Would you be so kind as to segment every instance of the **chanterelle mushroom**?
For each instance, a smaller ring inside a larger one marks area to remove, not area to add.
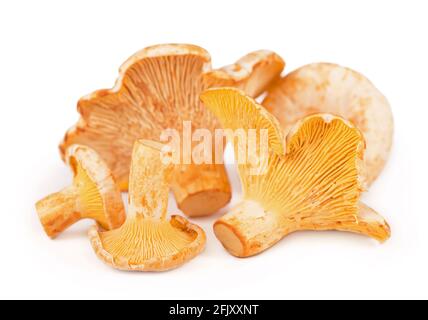
[[[393,119],[390,105],[386,99],[367,78],[353,70],[333,64],[323,63],[317,63],[304,66],[289,74],[275,83],[269,91],[263,102],[264,106],[279,119],[280,123],[286,134],[298,120],[308,115],[316,113],[331,113],[349,120],[361,130],[364,135],[367,145],[365,156],[366,172],[363,177],[368,186],[376,179],[382,170],[389,155],[392,143],[393,129]]]
[[[224,128],[236,129],[266,129],[269,133],[269,152],[261,161],[267,161],[266,171],[255,174],[251,164],[239,164],[238,168],[242,183],[244,195],[242,202],[215,223],[214,230],[217,237],[231,254],[240,257],[248,257],[266,250],[289,233],[300,230],[339,230],[360,233],[384,242],[390,235],[389,226],[383,218],[371,209],[359,202],[361,191],[360,172],[364,149],[364,139],[359,130],[346,120],[329,114],[320,114],[309,116],[298,122],[287,137],[286,146],[276,119],[252,99],[234,88],[210,89],[202,94],[201,98],[220,120]]]
[[[73,145],[68,148],[65,157],[68,164],[74,172],[73,184],[60,192],[50,195],[36,203],[36,207],[40,220],[48,236],[54,238],[71,225],[80,220],[85,218],[94,219],[104,229],[109,230],[120,227],[125,220],[125,213],[120,191],[116,184],[107,165],[103,162],[95,151],[85,146],[79,145]]]
[[[128,217],[123,226],[115,230],[103,232],[98,230],[96,226],[90,230],[89,235],[93,248],[100,259],[117,269],[135,271],[163,271],[175,268],[185,263],[200,253],[205,246],[206,238],[203,230],[180,216],[172,216],[170,220],[167,220],[166,214],[170,184],[173,174],[173,164],[165,164],[161,159],[162,145],[156,142],[139,140],[135,142],[132,160],[129,190],[129,208]]]
[[[146,48],[129,58],[120,69],[120,76],[113,89],[97,91],[81,99],[78,103],[78,111],[82,115],[76,126],[68,131],[60,147],[62,151],[69,145],[75,143],[87,145],[97,150],[110,167],[122,190],[127,190],[132,149],[135,139],[146,139],[158,141],[165,129],[175,129],[182,135],[184,121],[191,121],[192,129],[202,128],[212,130],[218,127],[216,119],[200,103],[199,94],[207,88],[226,85],[242,88],[251,96],[258,96],[274,79],[278,78],[284,67],[284,61],[273,52],[259,51],[251,53],[232,65],[218,70],[212,70],[210,55],[203,49],[194,45],[166,44]],[[174,177],[173,189],[179,208],[189,216],[207,215],[217,211],[230,201],[231,193],[228,178],[223,165],[209,164],[194,164],[183,164]]]

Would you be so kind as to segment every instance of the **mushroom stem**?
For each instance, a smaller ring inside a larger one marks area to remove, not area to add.
[[[131,167],[130,176],[129,213],[129,217],[150,218],[157,220],[165,220],[167,212],[168,198],[164,196],[169,193],[174,167],[173,163],[165,164],[162,161],[162,149],[163,145],[152,141],[145,140],[136,143],[133,152],[133,163]]]
[[[260,253],[272,246],[287,235],[295,231],[304,230],[308,230],[327,231],[331,230],[346,231],[365,235],[373,238],[381,242],[386,241],[390,236],[390,228],[386,221],[372,209],[362,203],[359,203],[355,220],[332,220],[318,217],[316,222],[310,217],[300,219],[295,215],[289,216],[266,210],[256,201],[246,200],[240,203],[227,214],[218,220],[214,226],[214,231],[216,236],[227,250],[233,255],[239,257],[249,257]]]
[[[224,165],[220,164],[190,164],[188,165],[182,165],[175,173],[175,182],[172,188],[179,208],[190,217],[203,216],[213,214],[226,205],[231,200],[231,190],[228,177]]]
[[[240,203],[236,206],[227,214],[218,220],[214,226],[214,231],[216,236],[227,250],[233,255],[239,257],[247,257],[255,255],[267,249],[283,238],[285,234],[290,232],[292,228],[291,224],[288,226],[289,230],[284,230],[284,227],[280,220],[280,215],[274,213],[266,210],[256,201],[246,200]]]
[[[82,218],[80,211],[77,207],[79,202],[78,199],[79,195],[76,187],[72,185],[57,193],[52,194],[37,202],[36,207],[42,225],[46,233],[49,237],[54,238],[59,234]]]

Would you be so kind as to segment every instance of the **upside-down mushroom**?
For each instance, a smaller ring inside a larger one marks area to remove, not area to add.
[[[390,106],[387,100],[382,94],[367,78],[355,71],[338,65],[326,63],[315,63],[297,69],[276,82],[269,90],[262,104],[279,119],[280,123],[286,134],[298,120],[308,115],[318,113],[329,113],[337,115],[349,120],[361,130],[364,135],[367,145],[365,156],[366,171],[363,177],[367,185],[371,184],[378,176],[382,170],[389,155],[392,143],[393,131],[393,118]]]
[[[199,227],[189,222],[185,218],[173,215],[169,221],[166,216],[169,189],[175,166],[171,163],[165,164],[161,159],[163,145],[154,141],[137,140],[133,151],[129,190],[129,210],[127,220],[120,228],[110,231],[102,231],[95,226],[89,230],[90,241],[98,257],[107,264],[120,270],[139,271],[164,271],[176,268],[198,255],[204,248],[206,240],[205,232]]]
[[[82,219],[93,219],[104,229],[109,230],[120,227],[125,220],[125,213],[120,191],[115,182],[109,169],[96,152],[88,147],[80,145],[72,145],[67,150],[65,157],[67,163],[73,171],[74,176],[72,185],[57,193],[52,194],[37,202],[36,207],[39,217],[45,231],[49,237],[54,238],[70,226]]]
[[[78,123],[68,131],[60,147],[62,153],[69,144],[77,143],[90,146],[96,150],[109,165],[122,190],[127,190],[132,149],[135,139],[146,139],[158,141],[167,128],[177,130],[182,139],[183,125],[184,121],[191,121],[192,130],[200,128],[213,131],[219,124],[209,111],[200,103],[199,94],[207,88],[227,85],[242,88],[251,96],[256,96],[263,92],[270,83],[278,78],[284,67],[283,59],[271,51],[256,51],[244,57],[233,65],[217,70],[211,70],[211,58],[207,51],[194,45],[174,44],[166,44],[146,48],[129,58],[120,69],[120,75],[113,89],[97,91],[81,99],[78,103],[78,110],[81,116]],[[204,164],[187,163],[183,164],[176,173],[172,187],[179,208],[189,216],[207,215],[215,212],[230,202],[231,192],[227,174],[222,164]]]
[[[200,96],[206,106],[211,109],[221,122],[223,127],[235,130],[244,129],[268,130],[268,151],[266,155],[261,154],[260,162],[266,164],[265,170],[255,171],[252,163],[237,164],[243,188],[243,201],[215,223],[214,230],[217,237],[231,254],[240,257],[248,257],[259,253],[269,248],[289,233],[300,230],[338,230],[360,233],[384,242],[390,235],[389,226],[382,217],[359,201],[362,188],[360,173],[365,145],[363,137],[359,130],[347,120],[328,114],[320,114],[309,116],[298,122],[289,134],[285,142],[276,119],[252,99],[236,89],[226,88],[208,90]],[[259,152],[261,148],[259,144],[254,152]],[[238,151],[235,143],[235,153]]]

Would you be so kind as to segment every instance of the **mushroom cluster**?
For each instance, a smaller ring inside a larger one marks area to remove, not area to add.
[[[60,146],[61,153],[65,154],[68,147],[73,144],[82,144],[90,147],[97,151],[111,169],[114,177],[122,190],[127,191],[132,150],[134,142],[138,139],[148,139],[158,141],[165,130],[174,130],[182,135],[184,122],[191,123],[192,129],[206,129],[213,131],[220,126],[217,121],[200,102],[199,96],[205,89],[226,85],[244,89],[249,95],[256,97],[262,93],[272,81],[278,79],[284,67],[284,61],[276,54],[269,51],[256,51],[245,56],[232,65],[216,70],[211,70],[211,58],[207,51],[194,45],[182,45],[166,44],[145,48],[128,59],[120,69],[120,75],[113,89],[97,91],[79,100],[78,109],[81,117],[77,124],[67,132]],[[232,196],[228,178],[224,166],[220,164],[203,164],[183,163],[175,175],[172,187],[179,208],[189,216],[200,216],[212,214],[227,204]]]
[[[179,267],[203,252],[206,240],[205,232],[197,225],[178,215],[167,217],[169,190],[173,192],[178,208],[189,217],[207,216],[218,211],[229,203],[232,192],[223,162],[223,151],[226,140],[233,144],[243,191],[243,199],[214,223],[214,233],[228,252],[237,257],[249,257],[267,250],[288,234],[301,230],[335,230],[359,233],[383,242],[390,237],[390,228],[384,218],[360,201],[361,194],[378,177],[386,162],[392,145],[393,121],[390,107],[386,99],[369,80],[355,71],[338,65],[323,63],[307,65],[281,78],[286,62],[276,53],[264,50],[252,52],[231,65],[213,70],[208,52],[198,46],[179,44],[166,44],[145,48],[131,57],[122,65],[116,85],[112,89],[96,91],[78,101],[79,122],[68,130],[60,145],[62,158],[72,170],[73,180],[70,186],[37,202],[36,209],[43,228],[49,237],[54,238],[81,219],[92,219],[96,223],[89,231],[90,242],[99,259],[116,269],[134,271],[164,271]],[[196,141],[185,142],[186,123],[192,131],[200,129],[210,134],[208,162],[184,161],[184,148],[196,148]],[[254,141],[241,145],[233,134],[216,140],[218,130],[247,133],[251,131],[256,133]],[[172,149],[165,139],[165,132],[177,132],[180,143]],[[129,206],[125,209],[121,192],[128,192]],[[243,163],[239,157],[243,151],[248,157]],[[253,100],[265,93],[261,104]]]

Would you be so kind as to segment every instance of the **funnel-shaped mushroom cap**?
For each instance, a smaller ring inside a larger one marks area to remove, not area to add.
[[[393,129],[393,119],[391,109],[387,100],[371,82],[362,75],[350,69],[333,64],[323,63],[318,63],[305,66],[289,74],[274,84],[263,101],[263,105],[274,115],[278,118],[286,134],[297,121],[305,116],[317,113],[329,113],[337,115],[349,120],[361,130],[364,135],[367,145],[365,156],[366,172],[364,176],[366,184],[371,184],[378,176],[382,170],[389,155],[392,143]]]
[[[108,167],[100,158],[96,152],[88,147],[79,145],[73,145],[67,149],[66,156],[66,161],[71,168],[74,174],[73,184],[69,187],[60,192],[51,195],[41,200],[35,205],[41,222],[47,234],[53,238],[70,226],[79,220],[86,218],[93,219],[104,229],[109,230],[117,228],[121,226],[125,220],[125,213],[120,191],[116,184]]]
[[[269,130],[269,151],[266,157],[266,168],[262,171],[254,171],[251,164],[239,164],[238,167],[243,187],[244,199],[229,213],[217,221],[214,227],[216,235],[228,251],[239,257],[247,257],[261,252],[267,249],[289,233],[300,230],[341,230],[359,233],[384,241],[390,236],[390,230],[384,219],[371,209],[358,202],[362,189],[360,178],[360,171],[364,149],[364,140],[359,130],[346,120],[329,114],[320,114],[309,116],[298,122],[287,137],[286,151],[279,147],[284,140],[273,118],[259,105],[236,89],[226,88],[208,90],[200,96],[206,106],[214,112],[225,128],[235,129],[248,128],[262,130]],[[231,118],[231,114],[237,115]]]
[[[166,129],[174,129],[182,135],[184,122],[190,121],[192,130],[200,128],[213,131],[218,125],[217,121],[207,109],[200,103],[199,94],[207,88],[227,84],[248,90],[249,94],[256,95],[265,90],[272,80],[278,78],[284,66],[282,59],[273,52],[259,51],[250,54],[240,60],[234,65],[215,71],[211,70],[211,59],[209,53],[197,46],[178,44],[166,44],[146,48],[129,58],[120,69],[120,76],[114,89],[97,91],[81,99],[78,103],[78,111],[82,115],[76,126],[68,131],[60,147],[62,151],[69,145],[75,143],[85,144],[97,150],[110,167],[122,190],[127,190],[132,149],[134,142],[138,139],[146,139],[158,141]],[[216,211],[228,203],[231,196],[229,181],[223,165],[205,164],[199,165],[185,163],[174,177],[173,190],[179,206],[189,216],[207,215]],[[201,200],[208,202],[204,207],[200,205]]]
[[[174,168],[173,164],[164,164],[161,159],[162,151],[162,145],[153,141],[138,140],[134,147],[130,177],[129,196],[129,212],[127,220],[119,229],[103,232],[94,227],[90,230],[89,235],[93,248],[100,259],[117,269],[133,271],[164,271],[178,267],[196,256],[203,250],[206,240],[205,234],[202,229],[179,216],[172,216],[169,221],[166,217],[169,190]]]

